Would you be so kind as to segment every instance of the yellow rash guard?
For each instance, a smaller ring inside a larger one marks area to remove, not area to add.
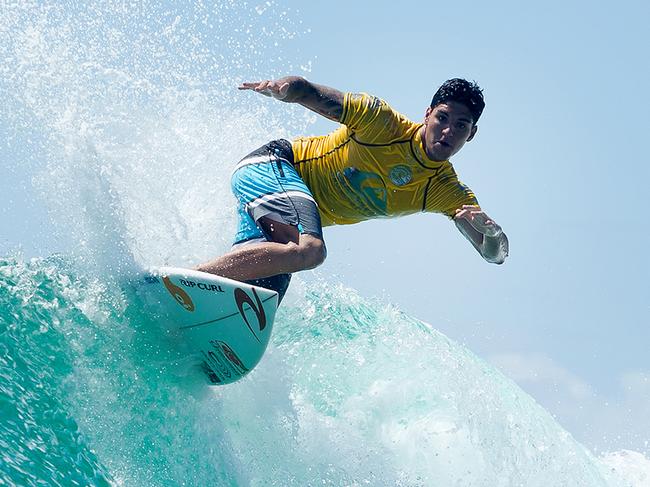
[[[441,213],[451,217],[464,205],[478,205],[477,199],[471,190],[460,182],[450,161],[434,162],[428,158],[422,145],[420,123],[412,122],[378,98],[365,94],[346,93],[344,100],[341,127],[328,135],[298,138],[292,141],[295,168],[313,194],[318,204],[323,226],[338,224],[350,224],[374,218],[400,216],[423,211]]]

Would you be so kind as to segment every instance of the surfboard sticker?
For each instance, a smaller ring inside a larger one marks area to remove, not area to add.
[[[242,378],[259,363],[269,342],[279,297],[275,291],[194,270],[169,267],[151,268],[144,276],[142,288],[147,295],[150,306],[155,307],[157,313],[163,313],[174,327],[180,330],[184,343],[190,352],[197,357],[197,362],[210,384],[219,385],[231,383]]]

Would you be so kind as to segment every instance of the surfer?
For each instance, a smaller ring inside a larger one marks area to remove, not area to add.
[[[378,217],[392,217],[421,212],[443,213],[450,219],[486,261],[497,264],[503,263],[508,254],[508,240],[501,228],[481,208],[473,192],[460,181],[449,159],[476,136],[478,120],[485,106],[482,91],[475,83],[456,78],[448,80],[438,89],[425,113],[423,123],[413,122],[394,110],[383,100],[367,94],[346,93],[310,82],[298,76],[241,84],[239,90],[250,90],[289,103],[297,103],[342,125],[330,135],[273,141],[247,155],[235,167],[231,182],[238,203],[239,227],[230,253],[200,265],[195,269],[277,290],[281,299],[287,288],[292,273],[321,265],[327,255],[322,226],[351,224]]]

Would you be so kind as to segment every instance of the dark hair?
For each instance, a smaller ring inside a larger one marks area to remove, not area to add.
[[[476,82],[470,82],[464,79],[458,78],[453,78],[444,82],[436,92],[431,102],[431,108],[448,101],[454,101],[465,105],[471,112],[473,119],[473,123],[477,122],[481,115],[485,106],[482,90]]]

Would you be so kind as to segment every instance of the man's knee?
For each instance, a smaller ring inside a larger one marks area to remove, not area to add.
[[[302,269],[312,269],[323,263],[327,255],[326,247],[323,240],[317,237],[306,234],[302,234],[300,240],[298,247],[298,250],[300,257]]]

